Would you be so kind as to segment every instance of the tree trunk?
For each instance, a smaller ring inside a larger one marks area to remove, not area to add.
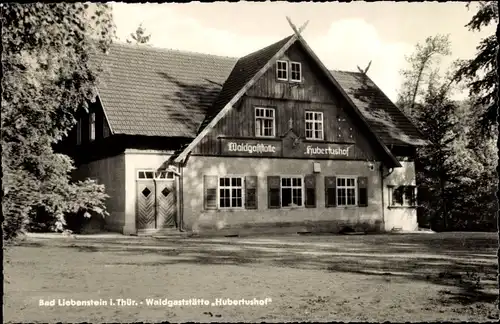
[[[446,231],[448,227],[448,214],[447,203],[448,205],[445,195],[445,191],[446,179],[441,174],[440,179],[440,187],[441,201],[443,208],[443,230],[445,230]]]
[[[423,71],[424,71],[427,60],[425,60],[422,64],[418,73],[417,79],[415,85],[412,96],[412,98],[409,111],[409,115],[412,116],[412,112],[414,107],[417,94],[418,90],[422,77]]]

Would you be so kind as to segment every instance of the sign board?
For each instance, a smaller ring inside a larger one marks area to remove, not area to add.
[[[355,159],[359,153],[354,144],[344,144],[304,141],[297,138],[285,138],[281,140],[271,139],[257,139],[253,138],[249,139],[219,138],[219,149],[220,155],[227,156],[262,157],[306,158],[315,159]]]
[[[282,156],[282,148],[281,141],[273,140],[268,140],[264,139],[260,140],[252,139],[244,140],[246,139],[232,139],[220,138],[220,153],[223,155],[239,156],[256,157],[278,157]]]
[[[303,151],[302,153],[304,157],[318,158],[337,159],[346,159],[353,158],[355,154],[354,149],[355,149],[354,145],[350,144],[340,144],[318,143],[302,143],[301,148]]]

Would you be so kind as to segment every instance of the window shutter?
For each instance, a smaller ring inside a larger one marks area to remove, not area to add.
[[[358,206],[361,207],[366,207],[368,204],[368,193],[367,189],[368,183],[368,177],[358,177],[357,181],[358,183]]]
[[[268,176],[267,178],[268,192],[268,208],[271,209],[280,208],[281,203],[280,200],[280,176]]]
[[[325,177],[325,203],[326,207],[335,207],[336,205],[336,177],[334,176],[328,176],[330,177]]]
[[[257,176],[246,176],[245,179],[245,208],[248,209],[257,209]]]
[[[315,175],[311,174],[312,175],[306,175],[304,179],[305,185],[305,207],[308,208],[312,208],[316,207],[316,180]]]
[[[209,210],[213,209],[217,209],[217,185],[218,177],[216,176],[209,176],[205,175],[204,178],[204,205],[205,209]]]

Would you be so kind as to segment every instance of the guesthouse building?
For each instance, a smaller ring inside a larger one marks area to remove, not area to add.
[[[422,135],[403,112],[395,106],[364,72],[330,71],[318,58],[300,34],[296,33],[240,59],[161,49],[142,45],[114,44],[105,58],[106,69],[98,89],[98,97],[89,110],[80,112],[77,124],[62,146],[76,161],[75,179],[92,178],[104,185],[109,196],[107,207],[110,214],[105,220],[107,229],[128,234],[149,234],[182,231],[202,233],[239,234],[250,232],[338,232],[346,228],[376,232],[417,229],[415,165],[413,161],[417,147],[426,143]]]

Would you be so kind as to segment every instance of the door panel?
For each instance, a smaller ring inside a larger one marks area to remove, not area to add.
[[[156,228],[155,205],[155,185],[153,180],[142,180],[137,182],[137,230],[152,229]]]
[[[164,180],[157,180],[157,188],[156,192],[157,198],[157,212],[158,228],[168,228],[176,226],[176,202],[174,181]]]

